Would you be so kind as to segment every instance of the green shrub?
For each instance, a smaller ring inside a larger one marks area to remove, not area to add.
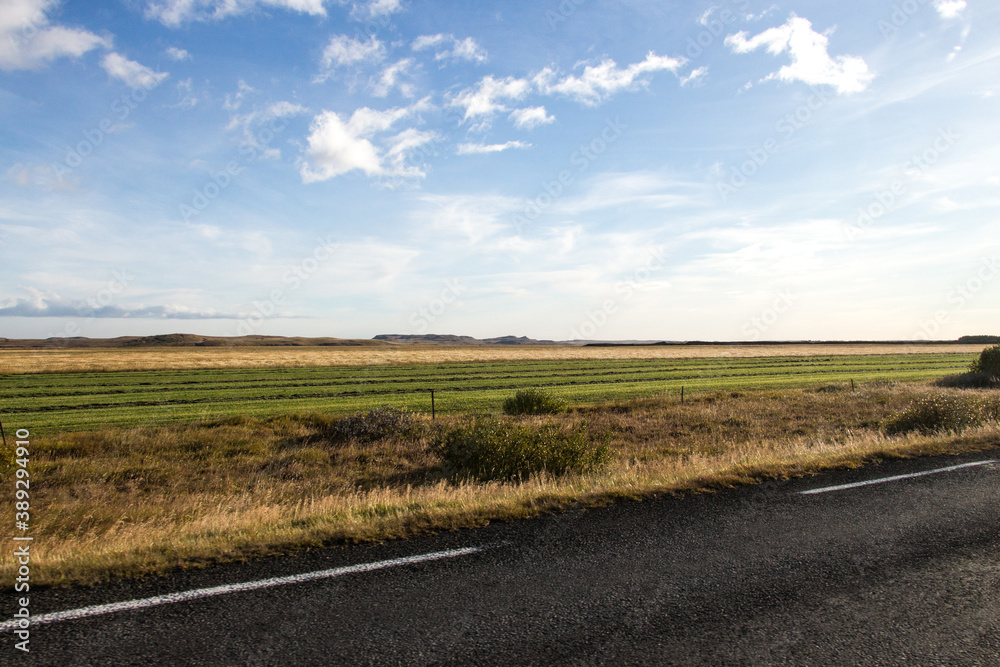
[[[334,441],[342,441],[353,440],[364,443],[372,442],[383,439],[392,435],[406,435],[411,433],[418,427],[418,422],[412,413],[388,406],[383,406],[378,408],[374,408],[365,413],[360,413],[339,419],[331,424],[326,431],[327,437]]]
[[[942,387],[963,389],[986,388],[993,388],[1000,387],[1000,377],[985,373],[975,372],[965,372],[967,373],[955,374],[946,376],[935,381],[934,385]]]
[[[1000,416],[1000,404],[996,401],[987,401],[975,396],[933,396],[916,401],[900,413],[885,422],[884,431],[890,435],[913,432],[930,433],[938,431],[959,431],[995,420]]]
[[[437,446],[445,462],[446,471],[453,477],[486,481],[522,480],[542,471],[551,474],[581,473],[597,470],[606,463],[609,453],[606,444],[593,444],[586,434],[583,426],[573,430],[563,430],[552,424],[535,427],[491,417],[479,417],[447,431],[441,436]]]
[[[542,390],[532,388],[517,391],[515,395],[504,400],[503,405],[503,412],[510,415],[534,415],[559,413],[566,409],[566,402]]]
[[[983,374],[991,376],[995,378],[1000,378],[1000,345],[996,345],[982,351],[979,358],[973,362],[969,369],[971,373]]]

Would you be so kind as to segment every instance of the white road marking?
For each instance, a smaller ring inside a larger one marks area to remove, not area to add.
[[[995,460],[986,460],[977,462],[969,463],[938,469],[916,473],[895,476],[842,485],[828,487],[798,492],[801,495],[806,495],[817,494],[848,489],[870,485],[878,484],[953,471],[965,468],[990,464],[999,462]]]
[[[72,610],[31,616],[30,621],[31,626],[77,619],[81,618],[163,605],[238,592],[274,587],[326,578],[333,578],[349,574],[367,572],[400,566],[468,555],[482,551],[483,547],[468,547],[394,559],[268,579],[192,590],[142,599],[99,605]],[[0,632],[16,629],[20,627],[18,618],[0,623]]]

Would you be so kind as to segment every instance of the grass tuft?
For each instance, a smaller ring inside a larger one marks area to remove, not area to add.
[[[532,425],[515,423],[492,417],[479,417],[444,432],[437,444],[447,472],[454,478],[479,480],[483,482],[525,480],[537,473],[555,475],[594,472],[608,462],[609,454],[607,445],[591,443],[583,423],[572,429],[561,428],[555,424]]]
[[[961,432],[971,427],[980,426],[997,419],[1000,414],[1000,402],[979,396],[949,395],[931,395],[916,400],[904,410],[886,421],[884,429],[887,434],[894,435],[910,433]]]
[[[531,388],[517,391],[514,395],[504,400],[503,405],[503,413],[510,415],[532,415],[555,414],[562,412],[566,409],[566,402],[540,389]]]
[[[391,436],[403,436],[412,435],[418,426],[418,420],[411,412],[388,406],[382,406],[363,413],[347,416],[332,423],[326,431],[326,435],[335,441],[349,441],[353,440],[362,443],[369,443],[381,440]]]
[[[965,373],[948,375],[934,382],[935,386],[948,388],[967,389],[979,389],[1000,388],[1000,377],[986,373],[969,371]]]

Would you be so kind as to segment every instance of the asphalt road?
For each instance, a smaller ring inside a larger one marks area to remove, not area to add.
[[[485,547],[478,552],[304,582],[33,626],[28,657],[15,650],[10,632],[1,634],[0,663],[69,665],[186,664],[202,665],[417,664],[1000,665],[1000,463],[811,495],[800,491],[1000,458],[999,449],[972,456],[913,459],[709,494],[659,498],[387,544],[318,550],[294,557],[218,567],[162,578],[83,589],[37,591],[31,601],[35,614],[460,548]]]

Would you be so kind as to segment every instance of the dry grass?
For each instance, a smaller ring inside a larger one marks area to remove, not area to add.
[[[211,369],[216,368],[264,368],[338,366],[371,366],[375,365],[520,360],[718,358],[787,356],[956,353],[979,354],[987,345],[908,345],[904,344],[826,345],[789,345],[714,346],[713,345],[636,347],[516,346],[450,347],[443,346],[355,347],[294,347],[90,349],[51,350],[47,349],[0,350],[0,374],[91,371]]]
[[[285,552],[313,545],[403,537],[424,531],[480,525],[494,519],[526,517],[572,504],[597,505],[619,498],[729,486],[777,476],[798,475],[834,466],[854,466],[877,457],[968,451],[996,445],[1000,430],[996,423],[957,434],[885,437],[878,425],[920,397],[954,391],[913,384],[882,384],[863,385],[856,393],[841,385],[802,390],[711,393],[679,405],[675,398],[646,399],[570,411],[555,417],[525,417],[521,422],[584,426],[596,438],[609,438],[612,461],[600,474],[554,478],[536,476],[522,483],[456,483],[445,478],[432,441],[449,420],[422,421],[405,436],[392,436],[367,443],[331,438],[333,420],[320,415],[295,415],[263,420],[241,418],[198,424],[62,434],[33,440],[32,487],[33,554],[32,582],[39,585],[95,582],[117,576],[135,576],[203,563]],[[16,566],[9,551],[0,552],[0,573],[8,578]]]

